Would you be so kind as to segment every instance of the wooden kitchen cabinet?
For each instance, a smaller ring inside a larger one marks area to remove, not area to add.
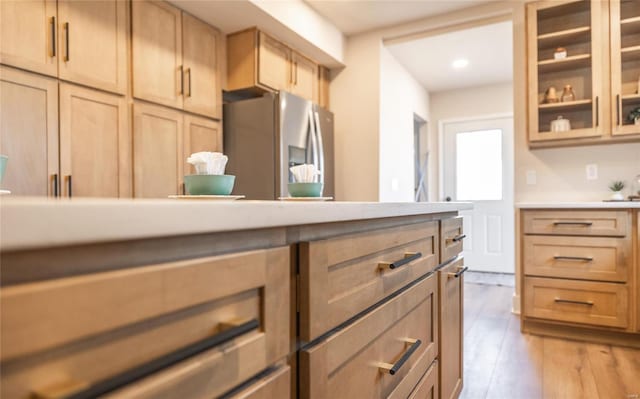
[[[10,190],[14,195],[33,196],[55,195],[57,191],[56,182],[59,176],[58,153],[58,84],[55,79],[42,76],[0,65],[0,138],[0,153],[9,156],[8,164],[1,188]]]
[[[221,113],[220,52],[220,33],[212,27],[165,2],[145,1],[132,1],[133,97],[214,118],[221,118]]]
[[[56,43],[57,29],[57,13],[55,0],[43,0],[39,1],[0,1],[0,63],[56,77],[58,73],[58,62],[59,50]]]
[[[439,352],[440,380],[439,387],[441,399],[457,398],[462,389],[463,383],[463,311],[464,273],[466,269],[463,265],[463,260],[460,258],[438,271],[439,287],[439,302],[440,306],[439,319]]]
[[[287,46],[263,33],[264,32],[258,32],[259,41],[257,57],[258,73],[257,72],[258,83],[269,87],[275,90],[289,90],[291,83],[291,64],[290,66],[291,51]]]
[[[329,93],[330,77],[330,70],[323,66],[318,67],[318,79],[319,81],[318,86],[318,104],[325,109],[329,109],[330,105]]]
[[[222,38],[220,32],[211,26],[183,12],[182,16],[183,40],[184,86],[184,110],[215,118],[221,118],[221,79],[219,66],[219,57]]]
[[[222,126],[220,122],[188,114],[184,114],[184,134],[183,143],[184,151],[183,155],[184,167],[184,174],[194,174],[193,167],[185,161],[192,153],[205,151],[212,152],[222,152],[223,147]]]
[[[311,60],[295,51],[292,51],[291,61],[292,75],[291,92],[310,101],[318,102],[318,65]]]
[[[134,198],[165,198],[169,195],[182,194],[182,181],[184,173],[183,127],[183,114],[179,111],[144,103],[136,102],[133,106],[133,156]]]
[[[317,103],[320,101],[319,78],[319,65],[312,60],[287,46],[281,42],[259,30],[253,28],[232,34],[227,37],[227,47],[228,51],[227,86],[227,91],[287,91]],[[324,92],[326,98],[328,98],[328,92]]]
[[[638,93],[638,87],[640,76],[640,7],[635,0],[610,0],[610,21],[611,31],[610,35],[611,57],[611,108],[614,112],[612,120],[612,136],[624,136],[636,134],[640,134],[640,125],[635,125],[633,120],[629,119],[629,113],[634,109],[640,107],[640,93]]]
[[[127,86],[127,14],[128,2],[119,0],[79,1],[67,0],[58,0],[58,46],[60,50],[59,61],[59,78],[99,89],[125,94]]]
[[[172,107],[181,109],[183,105],[182,29],[182,13],[179,9],[164,2],[143,0],[145,1],[132,1],[132,53],[133,97]]]
[[[66,83],[60,83],[60,154],[61,192],[63,196],[96,197],[131,197],[131,159],[130,136],[127,103],[124,97],[110,94]]]

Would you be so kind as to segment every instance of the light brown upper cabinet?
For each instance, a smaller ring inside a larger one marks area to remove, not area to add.
[[[183,143],[184,147],[183,160],[185,161],[184,168],[184,174],[194,174],[192,165],[186,163],[186,160],[192,153],[205,151],[212,152],[222,152],[222,127],[220,122],[187,114],[184,114],[184,134]]]
[[[291,92],[302,97],[312,101],[318,101],[318,65],[311,60],[294,51],[293,50],[291,59],[292,77]]]
[[[133,107],[134,113],[133,152],[134,198],[165,198],[169,195],[181,194],[184,165],[183,136],[183,116],[181,112],[154,105],[135,102]]]
[[[61,192],[63,196],[98,197],[131,197],[131,154],[127,102],[124,97],[110,94],[61,82],[60,87],[60,154]]]
[[[631,111],[640,105],[640,96],[637,91],[640,78],[640,8],[635,0],[607,0],[599,1],[553,0],[527,4],[528,50],[529,127],[528,139],[530,147],[543,147],[610,143],[633,139],[640,139],[640,126],[635,126],[630,116]],[[552,122],[560,118],[569,119],[570,130],[554,131]],[[563,98],[563,90],[570,85],[576,98]],[[551,86],[556,89],[555,100],[548,95]],[[561,49],[567,50],[565,56],[559,55]]]
[[[0,4],[0,63],[52,76],[58,76],[58,51],[56,42],[57,30],[56,0],[32,1],[3,1]]]
[[[59,33],[58,40],[60,52],[59,59],[59,78],[104,90],[124,94],[127,86],[127,2],[119,0],[84,1],[58,0]]]
[[[54,79],[2,66],[0,70],[0,147],[0,153],[7,155],[9,159],[2,187],[9,190],[15,195],[44,196],[57,194],[58,168],[58,82]]]
[[[132,2],[133,84],[133,96],[137,98],[215,118],[221,118],[221,88],[219,72],[220,52],[220,33],[212,27],[164,2],[144,0]]]
[[[614,112],[612,120],[613,124],[612,134],[618,136],[640,134],[640,124],[635,124],[631,112],[640,107],[640,4],[635,0],[610,0],[611,48],[611,75],[612,103],[611,107]]]
[[[81,1],[59,0],[56,7],[56,1],[1,1],[2,38],[1,63],[10,65],[96,88],[122,94],[126,93],[127,75],[127,3],[123,1],[111,0]]]
[[[330,104],[329,97],[330,71],[327,67],[320,66],[318,70],[318,83],[319,87],[318,92],[319,92],[318,99],[318,104],[325,109],[329,109]]]
[[[529,143],[601,136],[606,125],[604,109],[608,106],[608,101],[604,101],[605,87],[605,78],[603,71],[605,49],[602,45],[603,35],[603,16],[606,12],[606,3],[598,1],[563,1],[530,2],[527,6],[527,15],[529,63]],[[552,122],[560,117],[570,120],[571,130],[559,132],[552,130]],[[575,99],[562,101],[563,90],[569,84],[575,94]],[[555,50],[560,47],[565,48],[567,53],[566,57],[556,59]],[[546,97],[551,88],[555,88],[558,101]]]
[[[252,28],[232,34],[227,37],[227,91],[274,91],[285,90],[315,102],[319,102],[318,64],[290,48],[281,42],[256,29]]]

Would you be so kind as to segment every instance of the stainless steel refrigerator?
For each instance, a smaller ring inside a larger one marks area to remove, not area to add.
[[[287,183],[294,181],[288,167],[300,164],[315,164],[321,173],[319,179],[324,183],[323,196],[334,196],[334,159],[333,114],[310,101],[286,92],[276,94],[268,93],[262,97],[236,101],[224,105],[224,152],[229,158],[226,173],[237,176],[233,194],[246,195],[247,199],[271,200],[288,196]]]

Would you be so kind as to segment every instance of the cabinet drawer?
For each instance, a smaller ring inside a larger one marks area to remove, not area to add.
[[[440,258],[441,264],[458,256],[463,251],[463,241],[465,237],[463,231],[463,219],[462,215],[457,217],[441,220],[440,225]]]
[[[24,397],[34,391],[47,391],[55,387],[77,382],[81,385],[93,385],[209,338],[217,337],[237,324],[249,320],[258,321],[254,327],[202,355],[202,362],[220,368],[219,363],[226,362],[226,366],[216,372],[217,392],[222,393],[265,368],[288,353],[290,333],[289,317],[290,279],[289,247],[169,263],[3,288],[1,293],[2,349],[3,371],[1,397]]]
[[[251,383],[248,387],[244,388],[240,391],[224,396],[225,399],[289,399],[291,396],[291,373],[290,366],[286,365],[277,369],[256,381]]]
[[[435,269],[438,263],[438,228],[437,221],[432,221],[328,239],[300,244],[300,276],[301,280],[300,303],[301,321],[300,334],[302,341],[310,341],[366,309],[407,284]]]
[[[625,211],[585,211],[563,210],[554,210],[550,211],[524,211],[524,233],[529,234],[570,235],[599,236],[617,236],[622,237],[627,235],[630,223],[630,219],[629,214]]]
[[[411,392],[437,355],[437,276],[433,274],[417,283],[381,306],[357,320],[352,324],[310,348],[301,350],[300,355],[300,380],[301,397],[310,399],[323,398],[329,399],[352,398],[406,398]]]
[[[632,257],[631,250],[631,241],[626,239],[602,237],[562,237],[540,236],[524,236],[524,269],[526,275],[535,276],[562,277],[589,280],[595,280],[621,282],[627,282],[628,272]]]
[[[439,399],[438,382],[438,361],[436,360],[427,371],[418,383],[414,390],[409,397],[409,399]]]
[[[575,323],[624,328],[628,326],[628,314],[629,310],[628,289],[626,285],[612,283],[590,282],[559,279],[551,279],[527,277],[525,281],[525,289],[524,308],[525,316],[529,317]]]

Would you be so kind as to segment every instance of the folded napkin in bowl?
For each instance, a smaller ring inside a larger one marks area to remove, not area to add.
[[[225,170],[228,159],[227,155],[217,152],[197,152],[199,153],[194,153],[187,159],[187,163],[193,165],[197,175],[224,175]]]
[[[315,165],[311,164],[302,164],[291,167],[290,166],[290,170],[294,176],[295,182],[302,183],[309,183],[316,182],[316,177],[322,174],[319,172]]]

